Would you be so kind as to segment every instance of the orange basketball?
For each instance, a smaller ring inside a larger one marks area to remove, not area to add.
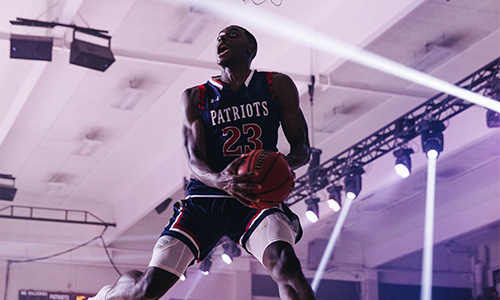
[[[238,168],[238,174],[256,171],[258,175],[249,179],[250,183],[257,183],[261,185],[261,188],[256,190],[250,190],[248,192],[261,200],[253,204],[252,208],[261,209],[268,208],[277,205],[285,200],[291,191],[293,186],[293,176],[290,168],[283,155],[277,152],[259,149],[248,153]]]

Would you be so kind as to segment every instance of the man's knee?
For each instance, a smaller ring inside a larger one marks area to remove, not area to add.
[[[269,271],[274,280],[280,282],[287,282],[295,279],[301,276],[302,272],[299,260],[296,256],[292,246],[288,243],[279,241],[271,244],[267,247],[264,253],[263,261],[264,265]]]

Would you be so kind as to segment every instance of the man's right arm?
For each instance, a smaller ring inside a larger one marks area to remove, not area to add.
[[[248,178],[255,175],[253,173],[237,174],[238,167],[244,157],[237,158],[222,171],[220,173],[214,172],[207,162],[207,148],[206,135],[203,122],[198,109],[199,90],[195,87],[186,90],[182,96],[183,124],[182,128],[183,144],[183,148],[189,165],[194,177],[209,186],[224,190],[244,204],[248,204],[248,201],[256,201],[257,199],[248,194],[244,189],[251,189],[260,188],[259,185],[243,182]]]

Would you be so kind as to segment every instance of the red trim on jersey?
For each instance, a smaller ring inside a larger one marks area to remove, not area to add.
[[[244,83],[248,78],[248,77],[250,74],[252,70],[250,68],[246,75],[243,81]]]
[[[198,108],[203,109],[204,111],[205,107],[206,89],[204,85],[199,85],[197,86],[199,93],[199,97]]]
[[[211,79],[222,86],[223,86],[223,82],[214,78],[213,76]]]
[[[199,251],[201,251],[200,243],[199,242],[194,235],[194,234],[187,229],[183,227],[178,224],[184,215],[183,211],[184,209],[185,208],[181,208],[179,215],[174,224],[172,224],[171,228],[173,228],[180,229],[191,237],[193,241],[195,241],[198,247]]]
[[[272,82],[273,72],[267,72],[267,82],[269,89],[270,94],[271,92],[271,98],[273,99],[275,98],[275,94],[273,88]]]
[[[201,252],[201,250],[200,243],[198,241],[192,233],[187,229],[183,227],[178,225],[179,224],[174,225],[173,227],[181,230],[186,233],[195,241],[197,245]]]
[[[254,220],[260,215],[261,211],[260,209],[249,222],[246,227],[245,231],[247,231],[250,227]]]

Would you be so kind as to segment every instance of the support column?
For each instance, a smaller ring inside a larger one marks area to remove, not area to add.
[[[361,281],[361,300],[378,300],[378,274],[377,270],[370,269],[366,269],[363,274],[363,278]]]

